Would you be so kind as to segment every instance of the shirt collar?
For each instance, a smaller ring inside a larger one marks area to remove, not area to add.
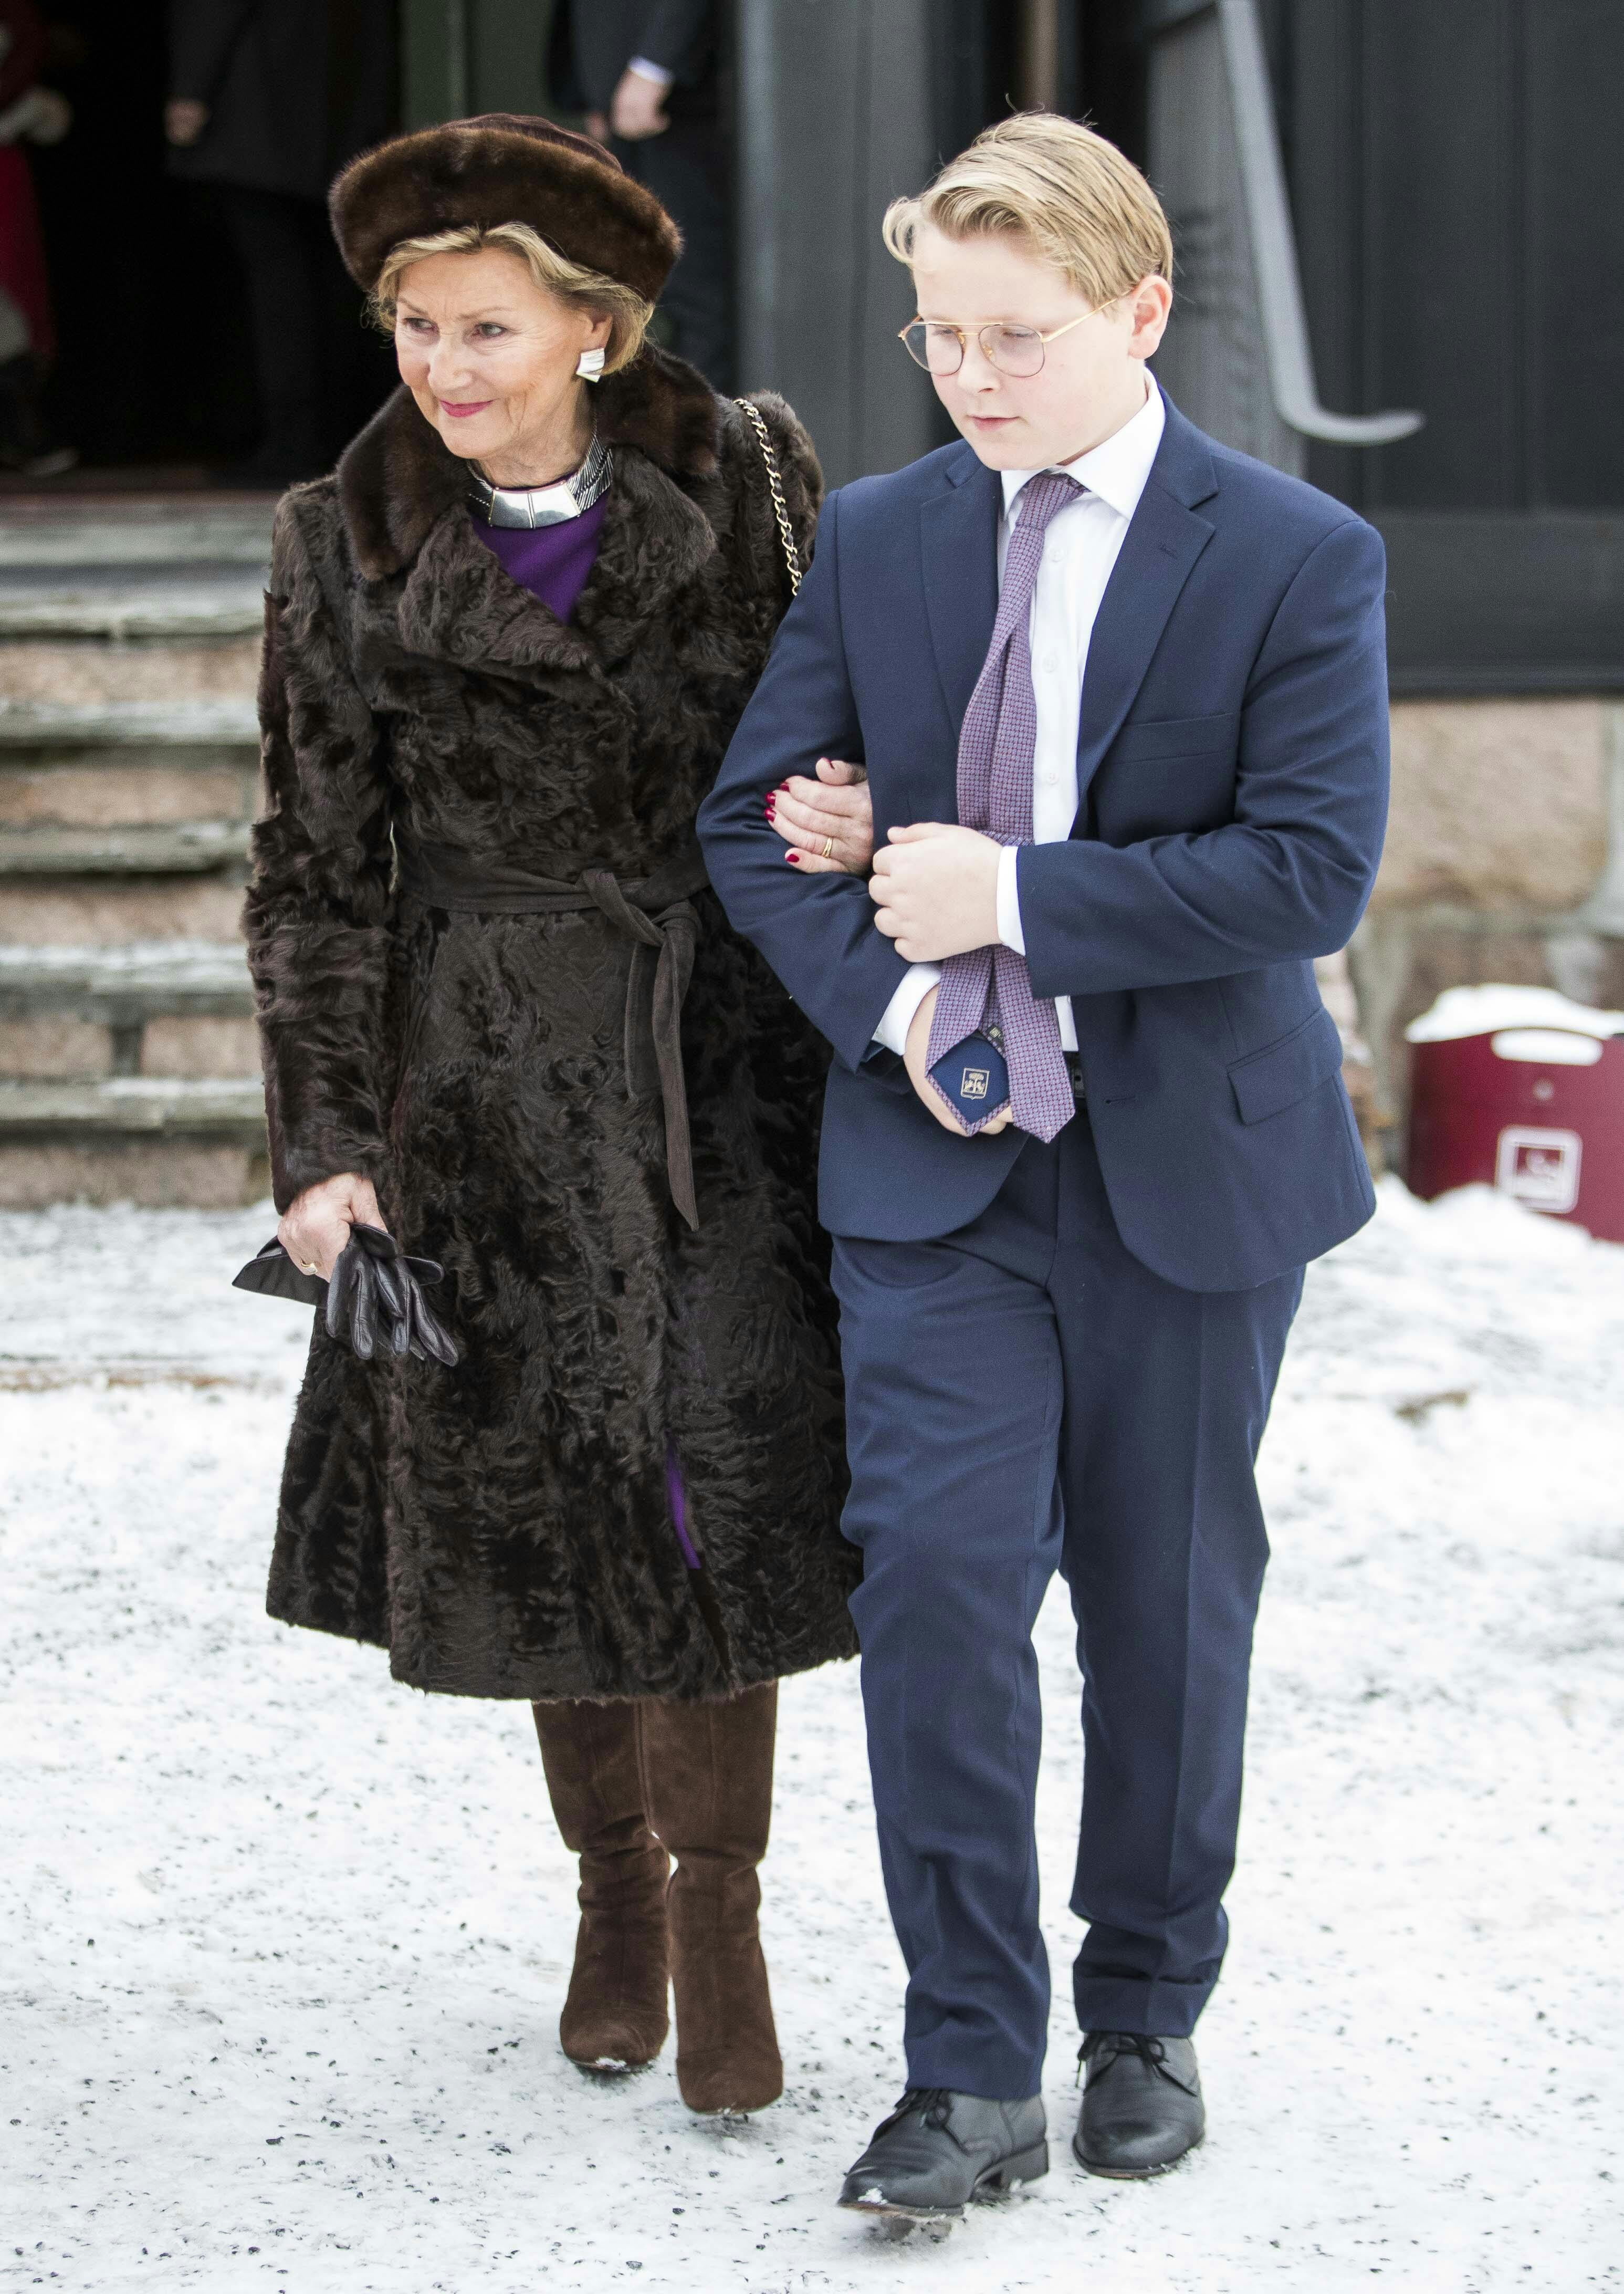
[[[1047,466],[1077,481],[1126,520],[1132,518],[1150,473],[1165,427],[1165,405],[1154,378],[1147,371],[1148,394],[1145,404],[1124,426],[1092,450],[1067,464]],[[1030,470],[1007,470],[1001,473],[1005,517],[1010,517],[1021,489],[1040,472]]]

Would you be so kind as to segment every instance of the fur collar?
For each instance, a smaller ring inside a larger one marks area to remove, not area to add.
[[[402,642],[411,655],[451,661],[470,669],[549,671],[613,667],[631,656],[672,598],[689,584],[718,549],[716,534],[700,507],[646,456],[633,451],[618,464],[595,564],[571,622],[564,623],[511,577],[478,537],[459,500],[441,516],[415,559],[394,610]]]
[[[466,498],[466,466],[446,448],[402,386],[385,403],[344,452],[337,469],[338,499],[358,567],[367,580],[387,579],[410,564],[442,517]],[[637,449],[679,485],[716,473],[721,421],[721,404],[696,369],[650,344],[632,364],[597,386],[598,430],[606,444]]]

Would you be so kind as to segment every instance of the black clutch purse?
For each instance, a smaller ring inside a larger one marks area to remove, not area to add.
[[[443,1270],[437,1262],[402,1255],[394,1239],[379,1228],[356,1223],[328,1281],[298,1269],[275,1237],[232,1279],[235,1288],[324,1308],[328,1334],[368,1361],[379,1352],[456,1364],[459,1355],[454,1340],[426,1303],[423,1286],[441,1281]]]

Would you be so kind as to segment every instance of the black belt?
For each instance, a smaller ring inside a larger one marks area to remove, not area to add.
[[[668,1179],[673,1204],[692,1228],[699,1225],[680,1037],[681,1012],[694,961],[700,921],[690,899],[708,883],[704,858],[696,842],[647,878],[622,883],[606,868],[585,868],[574,882],[500,864],[478,863],[456,848],[402,841],[398,849],[400,899],[420,908],[476,915],[561,915],[597,911],[633,943],[624,1017],[624,1052],[629,1098],[661,1090],[665,1124]]]

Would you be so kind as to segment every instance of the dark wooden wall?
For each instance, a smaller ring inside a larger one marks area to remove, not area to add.
[[[1397,690],[1569,690],[1624,687],[1624,199],[1620,191],[1620,91],[1624,88],[1624,7],[1616,0],[1274,0],[1271,27],[1291,189],[1322,397],[1350,412],[1397,404],[1425,410],[1425,429],[1394,446],[1363,451],[1314,445],[1309,476],[1372,517],[1387,536],[1393,565],[1393,678]]]

